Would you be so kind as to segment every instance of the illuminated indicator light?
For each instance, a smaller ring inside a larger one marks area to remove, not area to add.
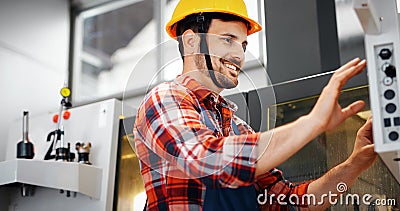
[[[56,123],[58,122],[58,114],[55,114],[53,117],[53,122]]]
[[[71,114],[70,113],[67,109],[63,114],[63,118],[66,120],[68,120],[69,119]]]
[[[69,97],[71,93],[69,88],[65,87],[60,90],[60,94],[64,97]]]

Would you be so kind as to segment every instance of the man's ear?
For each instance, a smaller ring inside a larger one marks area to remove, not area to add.
[[[191,55],[197,53],[199,53],[200,38],[199,37],[193,30],[189,29],[182,34],[182,41],[184,49],[184,54],[187,55]]]

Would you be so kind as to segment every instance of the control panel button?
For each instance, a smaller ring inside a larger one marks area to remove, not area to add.
[[[386,127],[390,127],[391,125],[391,119],[389,118],[384,118],[384,126]]]
[[[392,78],[396,77],[396,70],[395,66],[388,64],[390,65],[386,65],[384,71],[387,77],[391,77]]]
[[[381,50],[379,54],[379,56],[380,56],[382,60],[386,60],[390,58],[392,56],[392,52],[387,48],[385,48]]]
[[[389,100],[393,99],[395,96],[395,92],[393,90],[389,89],[390,90],[386,90],[384,93],[384,97]]]
[[[389,86],[393,83],[393,79],[389,77],[385,77],[383,80],[384,85]]]
[[[392,103],[390,103],[386,105],[385,110],[389,113],[394,113],[396,110],[396,105]]]
[[[399,134],[395,131],[393,131],[389,133],[389,138],[391,141],[395,141],[398,140],[399,136]]]
[[[395,117],[394,120],[394,125],[396,126],[400,126],[400,117]]]

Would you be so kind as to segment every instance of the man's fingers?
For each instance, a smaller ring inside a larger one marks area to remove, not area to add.
[[[330,81],[330,84],[334,86],[335,88],[340,90],[344,84],[346,84],[349,79],[362,72],[366,66],[366,60],[364,60],[360,61],[357,57],[357,59],[351,61],[344,65],[339,69],[338,69],[332,77]]]
[[[372,142],[371,144],[364,146],[364,150],[367,150],[373,152],[375,154],[374,148],[374,144]]]
[[[366,131],[372,131],[372,119],[370,116],[365,123],[361,128],[361,130]]]
[[[340,79],[342,76],[345,79],[349,79],[354,76],[362,72],[366,65],[366,61],[365,59],[361,61],[355,64],[355,65],[348,68],[338,73]]]
[[[372,140],[372,119],[370,116],[366,122],[360,129],[358,133],[359,136],[365,137]]]
[[[342,66],[336,71],[339,72],[340,72],[345,70],[351,67],[356,65],[356,64],[360,62],[360,59],[358,58],[356,58],[348,62]]]
[[[342,109],[343,115],[344,113],[345,118],[347,118],[353,115],[362,110],[365,106],[365,102],[360,100],[358,101],[357,101],[353,103],[346,107],[347,108]]]
[[[366,122],[363,126],[364,130],[372,131],[372,117],[369,117]]]

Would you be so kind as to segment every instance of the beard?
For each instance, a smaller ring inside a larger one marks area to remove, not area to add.
[[[221,64],[217,70],[215,70],[213,66],[212,72],[213,70],[217,83],[218,81],[219,85],[215,84],[218,88],[220,84],[220,88],[229,89],[235,88],[238,84],[238,80],[232,80],[223,73],[227,71],[225,69],[224,71],[224,66],[222,62],[223,58],[218,58],[214,56],[210,56],[211,61],[215,60]],[[202,54],[196,54],[195,57],[195,63],[196,67],[201,73],[205,74],[211,78],[211,76],[207,67],[205,60],[205,56]],[[226,74],[230,74],[229,72]],[[212,65],[215,66],[217,65]]]

